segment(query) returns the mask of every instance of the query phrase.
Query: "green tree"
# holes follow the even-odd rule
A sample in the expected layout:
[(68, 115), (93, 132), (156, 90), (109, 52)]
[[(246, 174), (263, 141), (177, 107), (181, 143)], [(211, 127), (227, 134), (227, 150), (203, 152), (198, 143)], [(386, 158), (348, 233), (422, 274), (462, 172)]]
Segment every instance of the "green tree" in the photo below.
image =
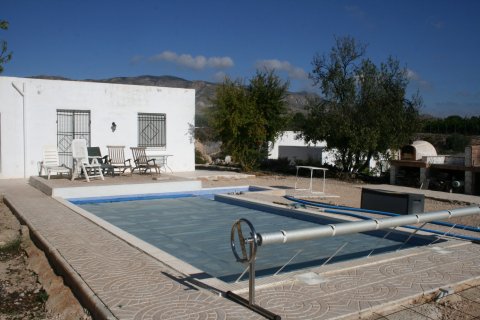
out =
[(458, 133), (454, 133), (448, 136), (447, 135), (445, 142), (445, 146), (448, 151), (455, 152), (464, 152), (466, 146), (470, 145), (471, 140), (470, 138), (464, 135)]
[(268, 154), (268, 141), (273, 142), (284, 129), (288, 121), (288, 111), (284, 99), (289, 85), (284, 83), (271, 71), (257, 71), (256, 75), (251, 79), (249, 85), (245, 85), (241, 80), (233, 81), (227, 78), (217, 89), (210, 115), (210, 124), (218, 140), (222, 142), (222, 151), (232, 156), (235, 161), (239, 163), (243, 170), (249, 171), (255, 169)]
[(432, 118), (423, 120), (422, 125), (421, 132), (451, 134), (457, 133), (467, 135), (476, 135), (480, 134), (480, 117), (473, 116), (469, 118), (465, 117), (463, 118), (457, 115), (452, 115), (445, 118)]
[(272, 143), (277, 139), (279, 135), (286, 127), (289, 121), (288, 109), (285, 100), (288, 88), (288, 83), (284, 83), (274, 72), (273, 70), (267, 71), (258, 71), (257, 69), (256, 75), (251, 79), (247, 89), (249, 95), (253, 100), (259, 117), (265, 119), (266, 141)]
[(296, 112), (291, 118), (287, 126), (288, 130), (297, 131), (301, 131), (306, 120), (304, 114), (300, 112)]
[(379, 66), (375, 65), (371, 60), (363, 58), (367, 47), (351, 37), (338, 38), (328, 57), (324, 55), (316, 55), (313, 60), (314, 69), (310, 75), (313, 81), (321, 90), (323, 97), (311, 100), (307, 103), (307, 117), (302, 130), (302, 134), (307, 141), (316, 142), (326, 140), (329, 150), (335, 150), (337, 161), (343, 171), (348, 172), (359, 172), (366, 168), (372, 158), (382, 155), (388, 155), (389, 150), (398, 148), (409, 140), (416, 131), (418, 126), (418, 111), (422, 103), (421, 99), (418, 93), (410, 99), (405, 98), (408, 81), (406, 69), (401, 67), (397, 60), (390, 58)]
[[(0, 69), (0, 73), (2, 73), (4, 69), (3, 66), (5, 64), (9, 61), (10, 61), (12, 57), (12, 53), (8, 51), (7, 43), (5, 40), (1, 40), (0, 43)], [(0, 20), (0, 29), (5, 30), (7, 30), (9, 26), (8, 22), (4, 20)]]

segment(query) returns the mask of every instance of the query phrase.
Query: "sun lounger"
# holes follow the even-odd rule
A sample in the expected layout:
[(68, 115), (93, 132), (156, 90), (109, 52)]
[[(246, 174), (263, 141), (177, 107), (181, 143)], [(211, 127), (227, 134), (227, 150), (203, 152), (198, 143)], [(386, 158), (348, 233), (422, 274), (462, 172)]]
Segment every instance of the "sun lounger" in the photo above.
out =
[(52, 173), (59, 174), (63, 175), (64, 173), (70, 175), (71, 175), (71, 169), (62, 164), (61, 166), (59, 163), (59, 157), (57, 147), (54, 145), (47, 145), (43, 147), (43, 160), (39, 164), (39, 175), (41, 175), (43, 170), (47, 176), (48, 181)]
[(71, 180), (73, 181), (75, 177), (83, 173), (87, 181), (90, 182), (90, 178), (99, 178), (104, 179), (101, 166), (98, 162), (96, 157), (91, 158), (91, 163), (90, 163), (85, 139), (74, 139), (71, 144), (74, 167), (74, 169)]

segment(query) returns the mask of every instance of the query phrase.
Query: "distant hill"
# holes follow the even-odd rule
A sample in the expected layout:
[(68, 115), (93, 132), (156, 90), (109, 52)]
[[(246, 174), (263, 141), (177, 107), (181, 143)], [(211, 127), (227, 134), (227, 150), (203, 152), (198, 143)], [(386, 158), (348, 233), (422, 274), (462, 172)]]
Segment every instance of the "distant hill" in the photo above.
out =
[[(218, 85), (219, 84), (210, 82), (198, 80), (192, 81), (169, 75), (160, 76), (147, 75), (131, 77), (117, 77), (106, 79), (86, 79), (81, 81), (108, 83), (153, 86), (196, 89), (196, 114), (204, 114), (205, 111), (212, 106), (211, 99), (213, 99)], [(307, 98), (316, 94), (303, 92), (289, 92), (286, 98), (289, 109), (293, 112), (302, 112)], [(33, 76), (30, 78), (43, 79), (58, 80), (77, 81), (68, 78), (57, 76), (50, 76), (40, 75), (38, 76)]]

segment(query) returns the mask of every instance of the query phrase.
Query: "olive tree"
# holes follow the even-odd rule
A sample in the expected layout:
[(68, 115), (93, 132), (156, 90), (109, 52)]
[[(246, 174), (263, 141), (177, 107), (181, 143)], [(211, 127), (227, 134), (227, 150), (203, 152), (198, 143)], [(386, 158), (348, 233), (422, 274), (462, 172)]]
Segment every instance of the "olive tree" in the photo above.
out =
[[(4, 69), (3, 70), (3, 65), (9, 61), (10, 61), (12, 57), (12, 53), (8, 51), (7, 42), (4, 40), (0, 40), (0, 73), (2, 73)], [(4, 20), (0, 20), (0, 29), (3, 30), (7, 30), (9, 26), (8, 22)]]
[(378, 66), (369, 59), (364, 58), (367, 47), (351, 37), (335, 38), (336, 42), (328, 56), (316, 54), (312, 63), (314, 68), (310, 75), (315, 85), (321, 89), (322, 97), (309, 100), (306, 106), (307, 116), (302, 129), (302, 135), (308, 142), (326, 141), (328, 148), (335, 152), (337, 162), (344, 172), (359, 172), (366, 168), (373, 157), (388, 155), (389, 150), (396, 149), (409, 140), (418, 128), (419, 109), (422, 103), (418, 93), (409, 99), (406, 98), (406, 89), (408, 84), (407, 69), (401, 67), (398, 61), (390, 57)]

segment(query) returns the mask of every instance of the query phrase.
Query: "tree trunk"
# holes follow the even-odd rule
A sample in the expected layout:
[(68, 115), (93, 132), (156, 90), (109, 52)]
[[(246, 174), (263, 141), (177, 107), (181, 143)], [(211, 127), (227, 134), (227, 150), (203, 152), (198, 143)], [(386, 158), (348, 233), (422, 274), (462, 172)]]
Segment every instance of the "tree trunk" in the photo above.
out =
[(364, 170), (365, 168), (369, 167), (370, 161), (373, 155), (373, 151), (369, 151), (368, 156), (367, 154), (367, 158), (360, 167), (358, 171), (360, 172)]

